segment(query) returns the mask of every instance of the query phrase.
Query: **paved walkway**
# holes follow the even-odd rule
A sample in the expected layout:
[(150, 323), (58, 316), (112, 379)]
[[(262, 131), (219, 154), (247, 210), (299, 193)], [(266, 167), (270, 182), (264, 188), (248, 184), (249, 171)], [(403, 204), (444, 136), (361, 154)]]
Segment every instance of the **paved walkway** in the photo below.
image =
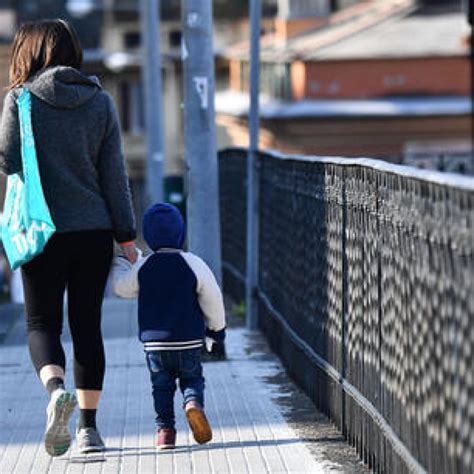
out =
[[(190, 435), (180, 408), (180, 396), (176, 397), (178, 428), (177, 449), (169, 452), (156, 452), (154, 448), (154, 418), (148, 375), (140, 345), (136, 338), (135, 310), (134, 303), (111, 299), (105, 302), (104, 331), (106, 338), (107, 370), (104, 392), (98, 422), (108, 449), (105, 455), (81, 455), (72, 448), (64, 457), (50, 458), (43, 449), (42, 440), (45, 418), (46, 396), (31, 368), (24, 335), (24, 323), (20, 320), (0, 347), (0, 473), (66, 473), (70, 474), (145, 473), (181, 474), (192, 473), (317, 473), (347, 471), (325, 457), (323, 453), (311, 452), (292, 427), (288, 424), (276, 399), (280, 394), (265, 380), (281, 371), (281, 367), (275, 357), (252, 349), (256, 344), (250, 340), (255, 337), (238, 328), (229, 330), (227, 342), (228, 361), (205, 363), (207, 411), (215, 436), (209, 445), (198, 446)], [(66, 333), (66, 350), (71, 361), (71, 344)], [(72, 381), (68, 377), (67, 385), (72, 388)]]

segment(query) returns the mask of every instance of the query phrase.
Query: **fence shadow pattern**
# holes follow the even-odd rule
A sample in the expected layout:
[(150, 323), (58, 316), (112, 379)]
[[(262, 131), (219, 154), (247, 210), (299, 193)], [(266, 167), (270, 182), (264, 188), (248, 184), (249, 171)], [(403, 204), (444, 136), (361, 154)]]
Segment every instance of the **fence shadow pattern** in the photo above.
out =
[[(457, 178), (366, 160), (355, 160), (291, 157), (261, 152), (258, 157), (259, 179), (259, 263), (258, 296), (259, 323), (274, 350), (279, 354), (290, 373), (316, 403), (338, 426), (366, 463), (376, 472), (472, 473), (474, 456), (474, 182), (466, 178)], [(246, 210), (246, 150), (228, 148), (219, 154), (222, 240), (225, 290), (239, 301), (244, 297)]]

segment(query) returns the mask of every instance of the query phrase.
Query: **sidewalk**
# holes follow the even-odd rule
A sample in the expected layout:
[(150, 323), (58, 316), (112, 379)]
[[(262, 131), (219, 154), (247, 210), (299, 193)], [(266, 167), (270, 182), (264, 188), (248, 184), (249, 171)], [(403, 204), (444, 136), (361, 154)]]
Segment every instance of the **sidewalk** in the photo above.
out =
[[(288, 417), (279, 399), (283, 398), (303, 410), (310, 402), (286, 382), (284, 386), (269, 381), (273, 378), (279, 378), (283, 372), (278, 360), (266, 350), (261, 338), (240, 328), (229, 329), (227, 343), (228, 361), (205, 363), (207, 413), (214, 430), (214, 437), (210, 445), (198, 446), (190, 435), (180, 408), (180, 396), (176, 397), (178, 427), (177, 450), (157, 453), (154, 448), (154, 418), (148, 375), (141, 347), (136, 337), (135, 310), (133, 302), (110, 299), (104, 303), (104, 334), (106, 342), (107, 370), (103, 396), (98, 418), (99, 427), (108, 448), (105, 455), (81, 455), (73, 448), (63, 457), (51, 458), (45, 452), (41, 441), (45, 420), (46, 396), (31, 367), (21, 318), (0, 347), (0, 474), (19, 473), (66, 473), (70, 474), (147, 473), (179, 474), (192, 473), (285, 473), (366, 472), (328, 423), (324, 424), (326, 432), (305, 434), (311, 442), (306, 443), (300, 437), (301, 431)], [(65, 344), (69, 362), (71, 358), (71, 344), (66, 333)], [(73, 388), (69, 364), (67, 386)], [(329, 459), (337, 451), (338, 460)]]

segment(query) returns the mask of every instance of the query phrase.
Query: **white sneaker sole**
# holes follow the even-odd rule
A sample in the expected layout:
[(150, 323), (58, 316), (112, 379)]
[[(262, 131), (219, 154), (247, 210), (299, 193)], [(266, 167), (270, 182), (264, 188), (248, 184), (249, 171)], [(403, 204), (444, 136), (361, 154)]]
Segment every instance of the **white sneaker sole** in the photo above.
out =
[(67, 452), (71, 444), (71, 436), (68, 425), (71, 416), (77, 404), (77, 400), (74, 394), (65, 391), (60, 394), (56, 400), (51, 400), (47, 408), (48, 418), (48, 424), (45, 432), (44, 443), (47, 453), (51, 456), (60, 456)]
[(101, 446), (97, 445), (98, 446), (89, 446), (82, 448), (81, 448), (77, 450), (82, 454), (97, 453), (106, 451), (105, 450), (105, 446)]

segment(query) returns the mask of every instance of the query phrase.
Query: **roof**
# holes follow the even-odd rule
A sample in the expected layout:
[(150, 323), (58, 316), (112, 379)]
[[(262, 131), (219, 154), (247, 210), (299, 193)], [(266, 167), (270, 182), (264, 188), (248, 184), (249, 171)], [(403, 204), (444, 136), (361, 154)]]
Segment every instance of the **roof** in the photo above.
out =
[(329, 60), (390, 57), (452, 56), (468, 54), (467, 46), (463, 44), (461, 40), (464, 29), (467, 25), (466, 17), (462, 12), (442, 13), (437, 15), (419, 14), (415, 12), (406, 16), (399, 16), (386, 21), (372, 28), (354, 35), (333, 45), (317, 50), (312, 54), (307, 55), (306, 59), (318, 59)]
[[(429, 10), (417, 6), (414, 0), (386, 0), (359, 4), (336, 13), (329, 18), (327, 24), (311, 31), (286, 41), (279, 40), (275, 35), (267, 35), (261, 39), (261, 57), (264, 62), (284, 62), (322, 60), (361, 59), (404, 57), (451, 56), (468, 55), (468, 45), (462, 42), (462, 36), (468, 32), (468, 22), (460, 7), (446, 7)], [(227, 50), (227, 56), (234, 58), (249, 59), (249, 43), (242, 43)]]
[[(411, 117), (461, 115), (470, 115), (472, 111), (472, 103), (470, 97), (445, 96), (421, 97), (389, 97), (381, 99), (357, 100), (306, 100), (294, 102), (285, 102), (262, 97), (260, 101), (260, 118), (265, 119), (275, 120), (286, 119), (320, 118), (329, 117), (337, 118), (352, 117)], [(231, 91), (216, 94), (216, 111), (223, 114), (244, 117), (248, 116), (249, 108), (249, 98), (247, 94)]]

